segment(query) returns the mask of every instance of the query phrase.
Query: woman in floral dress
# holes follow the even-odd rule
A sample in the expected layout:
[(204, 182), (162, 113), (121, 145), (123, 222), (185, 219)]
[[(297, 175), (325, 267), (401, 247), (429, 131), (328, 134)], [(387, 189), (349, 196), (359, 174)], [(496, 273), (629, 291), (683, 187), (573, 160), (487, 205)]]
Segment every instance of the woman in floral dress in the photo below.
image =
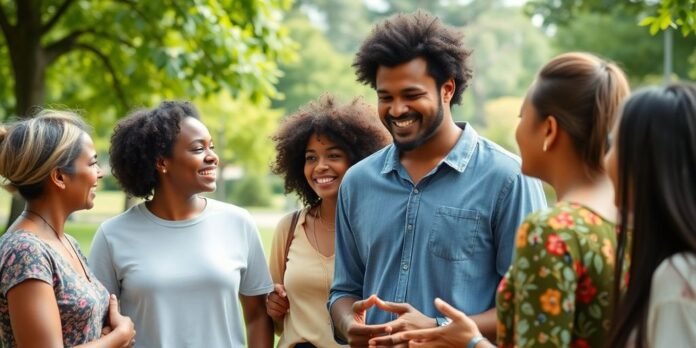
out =
[[(606, 338), (611, 319), (616, 239), (612, 184), (605, 172), (602, 159), (608, 147), (608, 134), (620, 104), (630, 91), (626, 79), (618, 67), (589, 54), (569, 53), (556, 57), (542, 68), (529, 90), (522, 107), (516, 137), (521, 152), (523, 173), (543, 180), (554, 188), (559, 201), (555, 206), (530, 214), (519, 228), (512, 265), (500, 283), (496, 300), (498, 316), (497, 342), (500, 347), (600, 347)], [(446, 326), (397, 334), (393, 341), (410, 340), (411, 346), (478, 347), (493, 346), (480, 333), (473, 321), (441, 300), (436, 300), (436, 305), (452, 322)]]
[(96, 185), (102, 174), (96, 159), (96, 149), (83, 121), (73, 113), (45, 110), (33, 118), (0, 127), (0, 172), (5, 188), (12, 192), (18, 192), (27, 202), (25, 209), (0, 239), (0, 345), (6, 348), (21, 347), (128, 347), (134, 344), (134, 326), (130, 318), (120, 315), (117, 301), (96, 278), (89, 268), (76, 240), (64, 232), (64, 224), (69, 215), (77, 210), (90, 209), (93, 205)]

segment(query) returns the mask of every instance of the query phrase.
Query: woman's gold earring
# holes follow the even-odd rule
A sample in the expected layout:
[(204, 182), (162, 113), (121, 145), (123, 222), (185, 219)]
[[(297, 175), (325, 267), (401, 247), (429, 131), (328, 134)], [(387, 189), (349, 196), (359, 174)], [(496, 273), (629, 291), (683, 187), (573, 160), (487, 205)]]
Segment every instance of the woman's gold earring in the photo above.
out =
[(548, 146), (547, 147), (547, 143), (548, 142), (544, 141), (543, 146), (542, 148), (543, 152), (547, 152)]
[(164, 174), (168, 171), (165, 169), (163, 169), (162, 172)]

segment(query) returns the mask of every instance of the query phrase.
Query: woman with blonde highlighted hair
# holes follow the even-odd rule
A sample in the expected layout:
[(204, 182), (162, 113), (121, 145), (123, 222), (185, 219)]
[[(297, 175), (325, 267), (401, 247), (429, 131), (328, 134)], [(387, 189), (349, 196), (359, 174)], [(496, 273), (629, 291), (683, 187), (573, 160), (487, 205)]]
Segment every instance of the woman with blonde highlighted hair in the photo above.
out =
[(119, 315), (117, 299), (110, 295), (89, 269), (75, 239), (64, 233), (64, 224), (71, 212), (92, 208), (97, 181), (103, 176), (97, 162), (93, 142), (83, 121), (73, 113), (60, 111), (44, 110), (33, 118), (6, 125), (0, 126), (0, 173), (5, 188), (22, 196), (27, 202), (25, 209), (0, 239), (0, 341), (5, 348), (18, 347), (128, 347), (134, 343), (134, 326), (130, 318)]

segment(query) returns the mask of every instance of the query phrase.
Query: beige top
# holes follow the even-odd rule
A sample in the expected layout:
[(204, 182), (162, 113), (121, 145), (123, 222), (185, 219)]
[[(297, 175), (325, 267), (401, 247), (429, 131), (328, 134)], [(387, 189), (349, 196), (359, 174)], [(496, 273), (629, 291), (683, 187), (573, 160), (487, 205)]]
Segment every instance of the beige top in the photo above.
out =
[(284, 282), (280, 282), (280, 272), (285, 260), (284, 255), (289, 226), (292, 219), (292, 213), (283, 217), (277, 226), (272, 245), (269, 265), (272, 278), (274, 283), (284, 283), (290, 304), (290, 309), (281, 325), (276, 324), (276, 333), (281, 334), (278, 344), (279, 348), (292, 347), (299, 342), (309, 342), (318, 347), (341, 347), (334, 341), (330, 318), (326, 305), (333, 277), (334, 263), (334, 256), (327, 257), (319, 253), (310, 243), (304, 227), (305, 220), (308, 209), (301, 210), (290, 248)]
[(672, 256), (661, 263), (653, 275), (649, 306), (647, 332), (648, 347), (696, 347), (696, 254), (690, 253), (681, 253)]

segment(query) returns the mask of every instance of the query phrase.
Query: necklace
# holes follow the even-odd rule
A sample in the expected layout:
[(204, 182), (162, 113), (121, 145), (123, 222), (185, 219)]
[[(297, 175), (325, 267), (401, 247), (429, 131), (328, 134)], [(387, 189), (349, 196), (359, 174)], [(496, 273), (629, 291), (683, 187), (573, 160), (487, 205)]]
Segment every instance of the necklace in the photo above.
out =
[(318, 207), (317, 208), (317, 214), (316, 214), (319, 220), (321, 225), (328, 231), (331, 232), (335, 232), (335, 224), (332, 228), (326, 227), (331, 225), (327, 224), (326, 224), (321, 215), (321, 210), (320, 206)]
[(26, 210), (21, 214), (26, 217), (26, 218), (32, 219), (27, 215), (23, 213), (29, 213), (34, 215), (41, 219), (43, 222), (45, 224), (52, 230), (62, 246), (65, 249), (72, 259), (76, 260), (80, 265), (84, 274), (88, 281), (91, 281), (89, 276), (83, 263), (77, 255), (77, 252), (71, 242), (70, 244), (70, 248), (67, 247), (57, 231), (44, 217), (37, 213), (31, 210)]
[[(330, 293), (331, 287), (331, 278), (329, 274), (326, 263), (326, 257), (320, 252), (317, 236), (317, 226), (316, 221), (321, 219), (320, 207), (318, 207), (316, 216), (313, 216), (312, 233), (316, 247), (312, 247), (318, 261), (322, 270), (323, 274), (325, 290), (327, 295)], [(332, 325), (330, 320), (327, 324), (329, 327)], [(320, 224), (325, 226), (322, 219)], [(333, 230), (326, 229), (332, 232)], [(310, 245), (311, 248), (311, 242)]]

